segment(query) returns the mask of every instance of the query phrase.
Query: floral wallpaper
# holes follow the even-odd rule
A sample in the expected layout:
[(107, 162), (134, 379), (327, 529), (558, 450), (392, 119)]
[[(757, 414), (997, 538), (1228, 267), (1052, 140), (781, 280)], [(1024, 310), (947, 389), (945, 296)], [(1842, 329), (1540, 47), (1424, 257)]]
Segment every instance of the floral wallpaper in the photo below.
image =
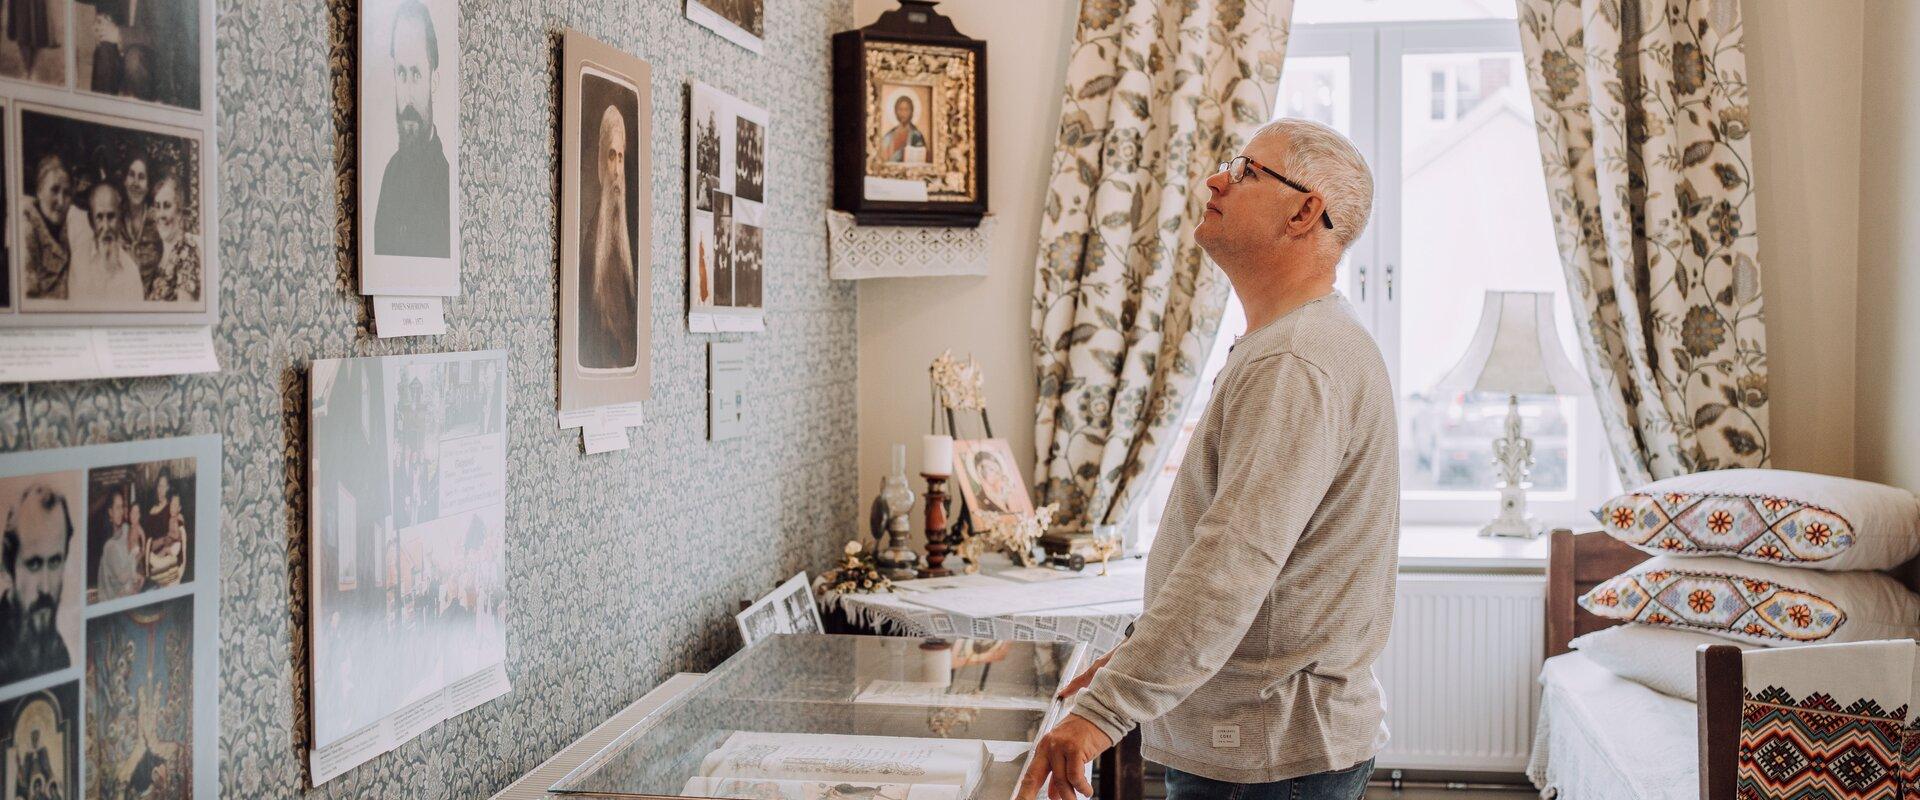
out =
[[(224, 437), (220, 796), (235, 798), (474, 798), (488, 796), (675, 671), (708, 669), (739, 645), (730, 617), (738, 601), (763, 593), (794, 572), (827, 568), (855, 525), (855, 297), (852, 285), (828, 280), (825, 249), (830, 105), (828, 35), (853, 26), (851, 0), (778, 0), (767, 5), (767, 53), (758, 57), (683, 19), (682, 3), (663, 0), (491, 0), (461, 3), (464, 294), (449, 303), (446, 336), (382, 341), (369, 335), (367, 306), (354, 290), (353, 0), (310, 3), (216, 0), (222, 320), (214, 331), (224, 371), (208, 376), (0, 386), (0, 448), (8, 451), (212, 432)], [(508, 348), (510, 355), (508, 671), (515, 690), (317, 789), (307, 789), (305, 379), (313, 358)], [(654, 70), (653, 208), (653, 397), (630, 451), (584, 457), (578, 434), (556, 425), (557, 65), (561, 31), (571, 26), (651, 62)], [(752, 335), (751, 435), (719, 444), (706, 441), (706, 342), (684, 330), (684, 84), (695, 77), (771, 110), (770, 158), (767, 292), (767, 332)]]
[(1622, 482), (1628, 487), (1704, 469), (1770, 466), (1767, 366), (1746, 67), (1739, 0), (1519, 0), (1519, 22), (1552, 213), (1591, 380)]

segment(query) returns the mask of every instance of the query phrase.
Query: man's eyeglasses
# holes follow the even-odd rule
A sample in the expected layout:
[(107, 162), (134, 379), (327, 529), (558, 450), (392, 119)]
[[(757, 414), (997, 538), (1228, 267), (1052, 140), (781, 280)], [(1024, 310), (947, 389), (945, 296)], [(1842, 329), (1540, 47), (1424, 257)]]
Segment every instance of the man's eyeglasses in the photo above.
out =
[[(1256, 168), (1278, 180), (1286, 186), (1302, 193), (1312, 193), (1311, 189), (1280, 174), (1245, 155), (1241, 155), (1219, 165), (1219, 171), (1226, 173), (1232, 183), (1239, 183), (1247, 176), (1249, 168)], [(1323, 210), (1322, 221), (1325, 228), (1330, 229), (1334, 227), (1329, 215)]]

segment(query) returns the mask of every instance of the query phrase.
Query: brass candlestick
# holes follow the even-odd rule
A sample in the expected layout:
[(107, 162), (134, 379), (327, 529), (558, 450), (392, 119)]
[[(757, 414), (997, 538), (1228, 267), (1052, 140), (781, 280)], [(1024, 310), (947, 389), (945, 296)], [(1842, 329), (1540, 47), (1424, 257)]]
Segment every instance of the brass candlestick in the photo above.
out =
[(950, 550), (950, 546), (947, 540), (946, 495), (943, 487), (949, 476), (921, 473), (928, 486), (925, 496), (926, 566), (919, 571), (920, 577), (942, 577), (952, 575), (952, 571), (942, 565)]

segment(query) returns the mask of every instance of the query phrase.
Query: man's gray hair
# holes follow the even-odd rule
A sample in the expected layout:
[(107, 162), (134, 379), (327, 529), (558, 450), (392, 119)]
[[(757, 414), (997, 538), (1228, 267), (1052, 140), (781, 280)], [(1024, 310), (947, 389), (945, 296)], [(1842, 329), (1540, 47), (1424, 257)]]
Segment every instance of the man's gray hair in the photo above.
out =
[(1333, 239), (1343, 253), (1362, 234), (1370, 217), (1373, 200), (1373, 179), (1370, 168), (1352, 141), (1338, 131), (1324, 124), (1299, 118), (1283, 118), (1269, 123), (1255, 132), (1254, 139), (1272, 133), (1284, 135), (1289, 143), (1285, 165), (1276, 169), (1289, 178), (1323, 195), (1327, 213), (1331, 219)]

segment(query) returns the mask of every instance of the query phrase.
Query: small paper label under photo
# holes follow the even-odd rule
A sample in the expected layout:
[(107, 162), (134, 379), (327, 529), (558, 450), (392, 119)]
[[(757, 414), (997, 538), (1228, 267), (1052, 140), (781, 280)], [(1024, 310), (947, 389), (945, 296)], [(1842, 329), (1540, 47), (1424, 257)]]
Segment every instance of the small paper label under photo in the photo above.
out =
[(643, 425), (643, 402), (632, 402), (599, 407), (602, 413), (601, 420), (602, 425), (609, 427), (629, 428)]
[(605, 427), (583, 426), (582, 431), (585, 451), (588, 455), (630, 449), (630, 441), (626, 427)]
[(588, 427), (600, 427), (600, 422), (603, 418), (603, 413), (601, 407), (593, 407), (568, 411), (563, 411), (558, 413), (559, 428), (566, 429)]
[(378, 338), (390, 338), (407, 336), (440, 335), (446, 333), (443, 298), (436, 296), (375, 296), (373, 300), (375, 329)]

